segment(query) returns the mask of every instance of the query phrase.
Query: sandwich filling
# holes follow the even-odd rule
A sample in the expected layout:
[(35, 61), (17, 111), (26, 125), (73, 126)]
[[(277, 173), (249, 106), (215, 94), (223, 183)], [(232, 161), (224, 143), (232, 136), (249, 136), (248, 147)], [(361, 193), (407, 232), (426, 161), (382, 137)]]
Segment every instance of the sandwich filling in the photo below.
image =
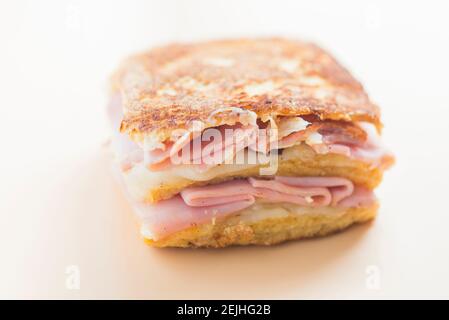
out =
[[(297, 214), (306, 214), (323, 213), (322, 208), (328, 208), (328, 214), (338, 214), (343, 208), (354, 207), (364, 207), (373, 204), (376, 200), (372, 191), (360, 186), (354, 186), (352, 182), (344, 178), (330, 177), (285, 177), (277, 176), (272, 179), (264, 180), (251, 178), (231, 181), (218, 184), (184, 189), (180, 194), (168, 200), (164, 200), (154, 204), (135, 203), (138, 214), (143, 222), (142, 232), (148, 237), (156, 240), (178, 231), (204, 223), (215, 223), (215, 219), (221, 219), (238, 213), (242, 215), (242, 219), (257, 219), (257, 209), (262, 207), (266, 204), (277, 204), (281, 207), (294, 208)], [(280, 215), (278, 210), (273, 210), (259, 217), (266, 219)], [(290, 214), (284, 210), (283, 214)]]
[[(172, 197), (155, 203), (145, 203), (145, 195), (148, 189), (172, 182), (180, 178), (207, 182), (224, 171), (235, 170), (267, 163), (267, 157), (257, 157), (254, 163), (247, 162), (251, 155), (269, 155), (274, 152), (282, 152), (299, 144), (307, 144), (318, 154), (332, 153), (369, 163), (373, 167), (385, 167), (389, 165), (389, 154), (382, 145), (375, 127), (367, 123), (355, 123), (339, 121), (321, 121), (311, 116), (280, 117), (261, 120), (254, 117), (250, 111), (242, 110), (241, 122), (206, 129), (186, 130), (166, 141), (147, 140), (135, 142), (125, 135), (118, 133), (113, 136), (112, 146), (119, 165), (122, 179), (139, 216), (143, 222), (142, 232), (144, 236), (156, 240), (181, 230), (204, 223), (215, 223), (216, 219), (239, 215), (244, 219), (258, 217), (266, 219), (279, 214), (280, 210), (284, 214), (311, 214), (320, 213), (337, 214), (347, 207), (362, 207), (372, 205), (376, 201), (373, 191), (355, 184), (348, 179), (340, 177), (292, 177), (273, 175), (262, 178), (244, 178), (198, 187), (188, 187)], [(113, 125), (116, 129), (120, 120), (121, 108), (116, 99), (110, 108)], [(270, 204), (277, 204), (278, 210), (271, 208), (268, 213), (261, 216), (261, 209)], [(245, 160), (241, 163), (233, 163), (240, 157)], [(211, 130), (215, 130), (215, 139), (211, 139)]]
[(185, 171), (188, 179), (208, 180), (214, 176), (207, 174), (220, 165), (238, 165), (242, 166), (266, 164), (270, 161), (269, 156), (273, 153), (279, 154), (284, 150), (302, 144), (309, 146), (318, 154), (339, 154), (355, 160), (366, 162), (373, 167), (385, 169), (391, 164), (391, 154), (383, 145), (375, 126), (369, 123), (362, 122), (356, 123), (340, 121), (321, 121), (312, 116), (281, 117), (262, 119), (258, 119), (252, 111), (236, 108), (231, 112), (238, 112), (240, 117), (237, 123), (202, 129), (201, 125), (174, 133), (171, 138), (164, 141), (159, 141), (149, 137), (137, 142), (133, 141), (127, 136), (116, 131), (120, 124), (122, 109), (120, 99), (114, 96), (109, 107), (111, 121), (116, 132), (112, 141), (115, 155), (120, 164), (121, 170), (126, 173), (136, 167), (143, 166), (151, 173), (163, 173), (176, 172), (182, 176)]

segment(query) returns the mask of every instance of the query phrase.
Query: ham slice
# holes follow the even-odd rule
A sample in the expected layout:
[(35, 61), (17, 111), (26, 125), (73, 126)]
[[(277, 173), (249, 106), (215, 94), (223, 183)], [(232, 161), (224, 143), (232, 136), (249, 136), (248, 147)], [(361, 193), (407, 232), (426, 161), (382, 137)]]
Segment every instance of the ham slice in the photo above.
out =
[[(240, 125), (226, 126), (206, 129), (198, 138), (189, 140), (185, 139), (182, 146), (178, 143), (175, 149), (172, 142), (166, 144), (165, 150), (156, 149), (150, 152), (148, 169), (155, 171), (166, 170), (174, 165), (187, 163), (198, 166), (204, 170), (233, 159), (238, 152), (246, 148), (265, 154), (274, 149), (284, 149), (304, 142), (313, 148), (316, 153), (321, 154), (332, 153), (371, 163), (375, 166), (385, 163), (385, 157), (389, 157), (388, 152), (381, 143), (375, 128), (367, 124), (360, 124), (360, 126), (353, 124), (326, 121), (305, 125), (305, 129), (293, 132), (291, 127), (283, 131), (279, 131), (278, 140), (273, 141), (266, 129), (251, 125), (245, 126)], [(210, 141), (204, 141), (204, 137), (212, 130), (219, 132), (222, 139)], [(233, 134), (225, 136), (226, 129)], [(188, 154), (187, 158), (182, 158), (184, 153)], [(195, 149), (195, 143), (200, 147)]]
[(347, 179), (336, 177), (275, 177), (270, 180), (264, 180), (252, 178), (225, 182), (219, 184), (185, 189), (178, 195), (168, 200), (162, 201), (156, 204), (138, 204), (137, 209), (139, 215), (146, 225), (146, 229), (151, 231), (153, 237), (160, 237), (196, 225), (209, 222), (216, 218), (225, 217), (249, 207), (257, 201), (273, 203), (293, 203), (301, 206), (316, 207), (334, 206), (339, 207), (357, 207), (371, 204), (375, 199), (372, 191), (354, 185)]
[(353, 194), (354, 188), (353, 183), (349, 180), (344, 178), (336, 177), (277, 177), (274, 179), (284, 184), (297, 187), (310, 188), (314, 187), (317, 188), (326, 188), (330, 192), (332, 200), (331, 203), (332, 205), (336, 205), (343, 199), (348, 197)]
[[(351, 123), (327, 121), (319, 121), (309, 122), (299, 117), (280, 117), (276, 121), (272, 119), (268, 122), (249, 122), (232, 126), (226, 125), (207, 129), (201, 132), (187, 132), (174, 141), (159, 142), (153, 149), (144, 152), (143, 148), (118, 131), (121, 112), (121, 102), (120, 95), (112, 96), (108, 109), (110, 121), (114, 128), (113, 146), (121, 162), (123, 172), (131, 169), (134, 165), (143, 161), (150, 171), (160, 171), (167, 170), (178, 164), (188, 164), (195, 167), (198, 172), (204, 172), (212, 167), (223, 163), (227, 163), (235, 157), (238, 152), (246, 148), (265, 154), (274, 149), (284, 149), (305, 142), (320, 154), (332, 153), (367, 162), (374, 167), (386, 168), (393, 163), (393, 158), (382, 144), (376, 130), (372, 125), (365, 123)], [(275, 141), (268, 131), (263, 129), (278, 129), (278, 135)], [(213, 132), (220, 132), (220, 139), (215, 139)]]
[(359, 186), (356, 186), (352, 194), (338, 202), (338, 206), (341, 207), (363, 207), (368, 206), (375, 202), (376, 198), (372, 190)]
[(239, 125), (230, 126), (226, 125), (208, 129), (196, 135), (190, 133), (184, 136), (175, 143), (170, 142), (166, 145), (164, 150), (159, 149), (151, 150), (147, 159), (148, 169), (155, 171), (170, 169), (173, 165), (188, 164), (196, 165), (205, 170), (210, 167), (220, 164), (233, 159), (238, 152), (256, 143), (258, 131), (258, 127), (249, 125), (245, 126)]
[(255, 191), (254, 193), (256, 197), (260, 197), (263, 201), (270, 202), (286, 202), (306, 206), (326, 206), (330, 204), (332, 199), (329, 190), (325, 187), (321, 187), (297, 186), (279, 181), (279, 177), (275, 177), (275, 180), (258, 180), (250, 177), (248, 180), (253, 187)]
[(189, 188), (185, 189), (181, 192), (181, 196), (187, 205), (197, 207), (214, 205), (237, 201), (246, 200), (252, 198), (260, 198), (264, 201), (273, 202), (286, 202), (315, 207), (320, 206), (337, 205), (339, 201), (349, 196), (353, 193), (354, 187), (351, 181), (343, 178), (323, 177), (275, 177), (274, 179), (268, 180), (261, 180), (253, 178), (249, 178), (246, 180), (236, 180), (203, 187)]
[(236, 180), (234, 181), (226, 182), (218, 184), (201, 187), (188, 188), (181, 191), (181, 196), (186, 204), (190, 206), (197, 207), (216, 205), (237, 201), (246, 200), (250, 199), (254, 200), (253, 192), (254, 190), (251, 185), (247, 180)]

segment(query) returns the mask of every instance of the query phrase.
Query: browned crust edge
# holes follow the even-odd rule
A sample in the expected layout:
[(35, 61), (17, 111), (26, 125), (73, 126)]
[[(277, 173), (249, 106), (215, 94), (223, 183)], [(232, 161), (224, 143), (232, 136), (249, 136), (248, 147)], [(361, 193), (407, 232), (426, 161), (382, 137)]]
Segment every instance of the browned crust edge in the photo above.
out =
[[(295, 116), (312, 114), (322, 119), (371, 122), (381, 129), (379, 108), (370, 101), (361, 84), (327, 52), (313, 44), (299, 41), (276, 38), (267, 39), (245, 39), (214, 41), (189, 44), (174, 44), (161, 47), (134, 56), (125, 61), (113, 78), (113, 89), (122, 93), (124, 108), (124, 116), (120, 130), (129, 134), (137, 140), (150, 133), (160, 140), (166, 140), (174, 129), (188, 129), (194, 120), (202, 122), (205, 128), (238, 121), (238, 116), (227, 113), (220, 119), (210, 119), (211, 114), (219, 109), (234, 107), (252, 111), (260, 118), (271, 116)], [(232, 61), (233, 65), (227, 67), (205, 64), (213, 58), (220, 63)], [(254, 85), (266, 86), (271, 84), (264, 90), (248, 93), (248, 86), (254, 91)], [(297, 66), (291, 70), (284, 70), (288, 64)]]

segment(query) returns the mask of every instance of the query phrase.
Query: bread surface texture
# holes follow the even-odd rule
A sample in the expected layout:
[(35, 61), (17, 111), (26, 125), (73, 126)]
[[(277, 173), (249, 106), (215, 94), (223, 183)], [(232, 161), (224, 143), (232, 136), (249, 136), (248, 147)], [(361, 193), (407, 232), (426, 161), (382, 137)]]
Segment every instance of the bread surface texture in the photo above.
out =
[(149, 135), (161, 141), (170, 137), (174, 129), (190, 129), (193, 121), (199, 121), (205, 128), (225, 124), (232, 124), (239, 120), (239, 113), (235, 112), (236, 108), (252, 111), (261, 119), (270, 116), (314, 115), (322, 119), (371, 122), (380, 128), (380, 113), (378, 107), (370, 101), (361, 84), (327, 52), (311, 43), (279, 38), (262, 38), (213, 41), (188, 44), (174, 44), (161, 47), (133, 56), (126, 60), (113, 77), (112, 84), (113, 91), (120, 92), (124, 108), (124, 116), (121, 126), (121, 130), (137, 140)]
[[(357, 208), (339, 208), (336, 213), (329, 214), (329, 208), (325, 209), (320, 215), (318, 207), (313, 214), (295, 215), (295, 214), (284, 216), (274, 217), (253, 221), (240, 218), (238, 214), (224, 219), (206, 224), (199, 225), (173, 234), (157, 241), (145, 238), (146, 243), (154, 247), (203, 247), (218, 248), (236, 245), (272, 245), (281, 243), (290, 240), (324, 236), (331, 234), (344, 229), (354, 224), (366, 222), (373, 219), (377, 215), (378, 205), (376, 202), (370, 206)], [(277, 210), (274, 204), (272, 206), (273, 210)]]

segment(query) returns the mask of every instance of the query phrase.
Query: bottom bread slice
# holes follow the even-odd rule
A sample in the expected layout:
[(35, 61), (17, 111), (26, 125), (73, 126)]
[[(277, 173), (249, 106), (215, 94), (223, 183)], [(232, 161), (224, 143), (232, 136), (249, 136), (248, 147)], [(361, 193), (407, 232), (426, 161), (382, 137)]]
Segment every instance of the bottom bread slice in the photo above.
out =
[[(377, 202), (365, 207), (349, 208), (313, 208), (310, 213), (300, 214), (274, 215), (264, 218), (251, 219), (248, 214), (242, 213), (209, 223), (196, 226), (177, 232), (159, 240), (145, 239), (148, 244), (155, 247), (208, 247), (217, 248), (235, 245), (271, 245), (281, 243), (289, 240), (322, 236), (330, 234), (346, 228), (354, 224), (369, 221), (376, 216), (378, 208)], [(273, 205), (262, 208), (266, 212), (278, 210), (279, 205)]]

